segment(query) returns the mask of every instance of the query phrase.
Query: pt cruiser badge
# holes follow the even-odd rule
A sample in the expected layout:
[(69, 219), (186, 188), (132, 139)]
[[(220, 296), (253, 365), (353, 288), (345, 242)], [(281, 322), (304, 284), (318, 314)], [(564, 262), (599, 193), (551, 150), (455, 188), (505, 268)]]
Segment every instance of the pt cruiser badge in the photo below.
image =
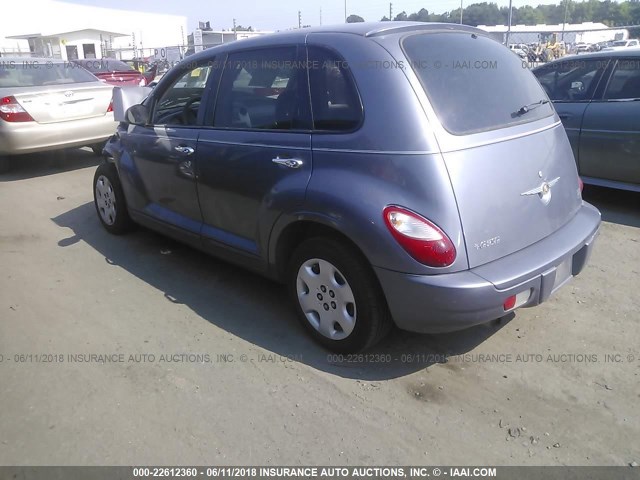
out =
[(535, 188), (525, 192), (521, 193), (521, 196), (536, 195), (536, 194), (540, 196), (540, 199), (544, 205), (548, 205), (551, 199), (552, 193), (551, 189), (560, 179), (560, 177), (556, 177), (556, 178), (548, 182), (544, 182), (539, 186)]

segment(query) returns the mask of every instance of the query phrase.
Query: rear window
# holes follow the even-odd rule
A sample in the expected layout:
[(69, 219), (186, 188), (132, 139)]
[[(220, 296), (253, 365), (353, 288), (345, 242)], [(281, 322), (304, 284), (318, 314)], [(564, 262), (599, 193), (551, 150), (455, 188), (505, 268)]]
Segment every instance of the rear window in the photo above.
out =
[[(451, 133), (458, 135), (497, 129), (516, 124), (534, 121), (552, 115), (553, 109), (550, 104), (533, 105), (548, 98), (524, 62), (511, 51), (492, 39), (469, 33), (448, 33), (414, 34), (403, 39), (402, 46), (411, 66), (419, 78), (427, 95), (443, 126)], [(520, 113), (523, 106), (529, 106), (527, 113)]]
[(90, 82), (98, 81), (96, 77), (82, 68), (72, 63), (50, 62), (36, 62), (9, 61), (5, 62), (0, 62), (0, 88), (25, 87), (32, 87)]

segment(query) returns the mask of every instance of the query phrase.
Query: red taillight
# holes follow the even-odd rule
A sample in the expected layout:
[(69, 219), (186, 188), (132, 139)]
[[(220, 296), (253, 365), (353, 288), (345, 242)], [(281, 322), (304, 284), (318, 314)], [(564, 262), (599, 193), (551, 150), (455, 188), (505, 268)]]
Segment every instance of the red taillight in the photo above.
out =
[(583, 192), (584, 184), (580, 177), (578, 177), (579, 189), (580, 192)]
[(386, 226), (397, 242), (416, 260), (426, 265), (434, 267), (445, 267), (450, 265), (455, 261), (456, 255), (455, 247), (447, 235), (438, 227), (430, 221), (415, 213), (397, 206), (388, 206), (383, 210), (383, 215)]
[(10, 122), (23, 122), (34, 121), (30, 114), (26, 112), (13, 96), (0, 98), (0, 118), (5, 121)]
[(113, 112), (113, 100), (111, 100), (107, 109), (107, 113), (112, 112)]

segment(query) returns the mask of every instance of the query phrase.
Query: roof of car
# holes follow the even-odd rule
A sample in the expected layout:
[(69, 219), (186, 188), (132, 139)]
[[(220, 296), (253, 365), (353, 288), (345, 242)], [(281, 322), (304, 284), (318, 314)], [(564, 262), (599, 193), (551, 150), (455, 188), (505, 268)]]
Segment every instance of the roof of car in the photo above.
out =
[(221, 52), (236, 49), (240, 44), (244, 47), (262, 46), (268, 44), (276, 44), (283, 40), (294, 42), (303, 42), (307, 36), (317, 34), (350, 34), (368, 38), (420, 31), (443, 32), (441, 31), (464, 32), (487, 36), (487, 32), (471, 26), (449, 23), (407, 22), (367, 22), (351, 23), (313, 27), (284, 31), (222, 44), (205, 50), (186, 58), (195, 61), (206, 58), (215, 52)]
[(370, 22), (350, 23), (306, 28), (298, 31), (302, 33), (348, 33), (368, 37), (419, 30), (435, 30), (472, 31), (487, 32), (469, 26), (452, 23), (409, 22), (399, 21), (390, 22)]

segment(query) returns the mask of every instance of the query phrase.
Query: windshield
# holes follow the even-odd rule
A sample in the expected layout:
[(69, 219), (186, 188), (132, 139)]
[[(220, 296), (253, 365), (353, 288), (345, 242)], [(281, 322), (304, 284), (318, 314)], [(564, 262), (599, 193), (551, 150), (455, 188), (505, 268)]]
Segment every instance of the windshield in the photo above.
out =
[(440, 33), (414, 34), (404, 38), (402, 45), (409, 62), (420, 80), (444, 128), (454, 134), (463, 134), (496, 129), (519, 123), (528, 122), (549, 116), (553, 113), (552, 105), (545, 104), (522, 115), (517, 113), (524, 106), (539, 102), (547, 97), (534, 76), (520, 58), (493, 39), (469, 33)]
[(118, 72), (124, 72), (128, 71), (137, 72), (134, 68), (123, 62), (115, 59), (106, 58), (98, 60), (81, 60), (74, 62), (82, 66), (91, 72), (95, 73)]
[(0, 87), (8, 88), (15, 87), (27, 87), (68, 84), (90, 82), (98, 81), (96, 77), (79, 66), (72, 64), (59, 62), (55, 63), (48, 62), (46, 66), (36, 61), (29, 62), (15, 61), (5, 61), (0, 63)]

